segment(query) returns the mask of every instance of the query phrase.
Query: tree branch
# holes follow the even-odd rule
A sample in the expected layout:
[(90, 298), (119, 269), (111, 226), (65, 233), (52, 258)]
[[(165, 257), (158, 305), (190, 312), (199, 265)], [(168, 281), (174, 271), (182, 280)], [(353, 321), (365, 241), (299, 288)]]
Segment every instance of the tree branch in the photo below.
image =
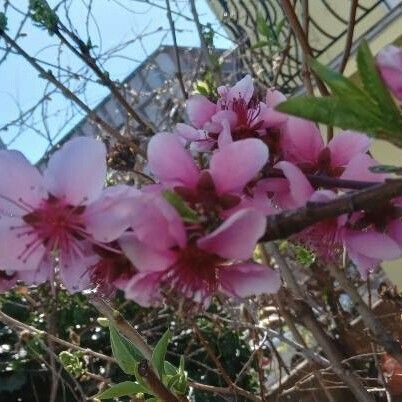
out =
[(343, 214), (364, 210), (372, 209), (378, 203), (383, 203), (397, 197), (402, 195), (402, 179), (390, 179), (383, 183), (374, 185), (361, 191), (351, 192), (325, 203), (309, 203), (305, 206), (297, 209), (280, 213), (267, 217), (267, 227), (266, 232), (261, 241), (268, 241), (285, 238), (297, 233), (310, 226), (325, 219), (335, 218)]

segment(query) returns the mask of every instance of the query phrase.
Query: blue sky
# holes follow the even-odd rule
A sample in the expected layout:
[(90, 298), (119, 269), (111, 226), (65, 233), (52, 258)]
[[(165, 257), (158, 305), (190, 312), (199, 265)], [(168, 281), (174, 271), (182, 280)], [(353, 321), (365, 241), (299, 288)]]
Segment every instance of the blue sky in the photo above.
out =
[[(104, 52), (125, 41), (135, 38), (141, 33), (146, 34), (142, 42), (136, 41), (115, 56), (106, 60), (104, 66), (109, 72), (112, 78), (122, 80), (135, 69), (138, 64), (162, 44), (172, 44), (165, 9), (165, 0), (152, 0), (158, 6), (151, 6), (143, 1), (129, 0), (94, 0), (92, 11), (93, 17), (89, 16), (89, 32), (85, 29), (87, 16), (83, 4), (89, 0), (71, 0), (70, 19), (84, 41), (89, 35), (93, 44), (97, 46), (96, 51)], [(70, 104), (60, 95), (54, 94), (46, 105), (46, 110), (38, 109), (29, 122), (29, 127), (24, 127), (20, 130), (12, 126), (6, 131), (0, 131), (0, 135), (3, 141), (11, 149), (21, 150), (34, 163), (42, 156), (49, 144), (48, 140), (38, 135), (34, 128), (46, 129), (51, 137), (61, 130), (61, 134), (55, 141), (59, 140), (83, 115), (72, 116)], [(43, 95), (47, 83), (38, 77), (38, 73), (19, 56), (11, 54), (0, 66), (0, 127), (19, 116), (20, 110), (24, 111), (35, 105)], [(22, 31), (24, 35), (18, 42), (30, 54), (51, 63), (57, 63), (58, 58), (62, 59), (63, 66), (77, 72), (83, 66), (66, 50), (59, 54), (56, 39), (51, 37), (43, 30), (28, 22)], [(231, 47), (230, 43), (215, 17), (204, 0), (197, 0), (196, 4), (202, 23), (210, 22), (217, 32), (215, 46), (222, 48)], [(182, 17), (175, 15), (175, 21), (179, 46), (199, 46), (199, 40), (194, 24)], [(108, 91), (98, 84), (91, 84), (82, 96), (89, 105), (94, 106), (107, 95)], [(10, 37), (14, 35), (21, 19), (17, 11), (9, 9), (7, 13)], [(187, 0), (171, 0), (172, 9), (190, 17), (191, 15)], [(27, 1), (21, 1), (13, 3), (25, 10)], [(43, 122), (42, 112), (52, 116)], [(58, 1), (49, 1), (53, 6)], [(0, 49), (0, 59), (4, 52)], [(4, 43), (0, 43), (0, 47), (4, 48)], [(76, 87), (81, 84), (77, 80)]]

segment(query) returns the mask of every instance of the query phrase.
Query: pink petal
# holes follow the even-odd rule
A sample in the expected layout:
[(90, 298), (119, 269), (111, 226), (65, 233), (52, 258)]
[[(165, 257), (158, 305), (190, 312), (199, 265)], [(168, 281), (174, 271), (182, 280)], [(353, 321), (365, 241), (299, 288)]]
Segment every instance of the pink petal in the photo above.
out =
[(79, 256), (70, 254), (62, 254), (60, 256), (59, 273), (61, 281), (66, 288), (70, 293), (74, 293), (89, 289), (92, 287), (91, 275), (91, 269), (99, 262), (100, 258), (98, 255), (92, 254)]
[(288, 180), (289, 186), (290, 197), (286, 203), (283, 207), (288, 208), (292, 208), (304, 206), (313, 193), (314, 190), (310, 183), (304, 175), (301, 170), (291, 163), (286, 161), (283, 161), (276, 164), (275, 167), (281, 169), (287, 180)]
[(174, 133), (185, 139), (189, 141), (197, 141), (205, 139), (205, 132), (202, 130), (198, 130), (194, 128), (193, 127), (183, 123), (178, 123), (174, 129)]
[(401, 250), (397, 243), (392, 238), (385, 234), (374, 231), (362, 232), (352, 230), (348, 230), (344, 237), (344, 240), (347, 250), (360, 254), (369, 258), (384, 260), (390, 260), (398, 258), (401, 254)]
[(230, 259), (246, 259), (250, 258), (252, 254), (257, 242), (265, 232), (266, 222), (264, 215), (256, 210), (250, 209), (246, 209), (237, 212), (224, 221), (215, 231), (199, 239), (197, 242), (198, 247), (206, 251), (217, 254), (222, 257)]
[(333, 191), (329, 190), (317, 190), (311, 195), (310, 200), (312, 202), (322, 203), (327, 202), (336, 198), (338, 196)]
[(305, 162), (315, 163), (320, 152), (324, 147), (324, 143), (319, 129), (316, 124), (306, 120), (294, 117), (289, 117), (284, 126), (282, 138), (282, 148), (284, 151), (284, 156), (286, 160), (296, 163), (307, 163)]
[(218, 140), (218, 145), (220, 149), (229, 144), (233, 143), (233, 139), (231, 133), (230, 127), (228, 121), (224, 120), (223, 122), (222, 120), (222, 130), (219, 135)]
[(376, 59), (378, 68), (383, 79), (388, 87), (392, 92), (397, 99), (402, 100), (402, 49), (393, 45), (388, 45), (381, 50), (378, 54)]
[(268, 294), (276, 293), (279, 289), (281, 285), (281, 279), (278, 272), (266, 266), (254, 263), (244, 263), (222, 268), (219, 270), (219, 274), (222, 290), (231, 296), (243, 298), (253, 295)]
[(164, 183), (170, 185), (183, 185), (191, 187), (195, 186), (198, 180), (199, 174), (199, 170), (194, 161), (190, 153), (185, 149), (176, 136), (169, 134), (159, 133), (152, 137), (148, 145), (148, 162), (150, 170)]
[[(223, 124), (223, 121), (227, 121), (229, 124), (229, 128), (232, 129), (236, 127), (237, 121), (238, 120), (237, 115), (234, 111), (230, 110), (221, 110), (216, 113), (212, 118), (212, 122), (218, 124), (221, 128)], [(215, 132), (212, 127), (208, 127), (207, 125), (207, 128), (211, 128), (212, 129), (208, 131)]]
[(266, 110), (264, 114), (263, 112), (264, 127), (269, 128), (278, 126), (286, 122), (289, 116), (281, 112), (277, 112), (274, 108), (282, 102), (286, 101), (286, 97), (280, 91), (274, 90), (268, 90), (266, 97), (266, 102), (269, 107)]
[(189, 98), (187, 102), (186, 109), (190, 122), (197, 128), (203, 128), (204, 124), (210, 120), (212, 116), (217, 110), (217, 106), (206, 98), (205, 96), (199, 95), (194, 95)]
[(257, 139), (246, 139), (226, 145), (212, 156), (210, 163), (210, 172), (218, 192), (222, 194), (228, 192), (238, 192), (242, 190), (247, 183), (253, 179), (266, 163), (268, 159), (268, 148), (263, 142)]
[(165, 250), (175, 246), (184, 247), (187, 242), (187, 237), (183, 222), (176, 210), (159, 195), (149, 194), (145, 194), (137, 198), (132, 208), (131, 225), (136, 235), (139, 240), (160, 250)]
[(46, 170), (44, 174), (45, 185), (49, 193), (59, 198), (64, 198), (66, 202), (72, 205), (85, 205), (90, 203), (97, 198), (100, 194), (104, 184), (106, 176), (106, 147), (102, 142), (88, 137), (78, 137), (69, 141), (51, 156)]
[(370, 147), (372, 141), (367, 135), (351, 131), (343, 131), (337, 135), (329, 142), (328, 147), (331, 151), (331, 166), (344, 166), (355, 156), (359, 154), (366, 153)]
[(141, 273), (137, 274), (129, 281), (124, 289), (125, 293), (125, 297), (134, 301), (144, 307), (148, 307), (160, 304), (161, 300), (160, 287), (161, 278), (164, 272), (153, 272), (151, 273)]
[(344, 171), (340, 177), (341, 179), (350, 180), (364, 181), (375, 182), (383, 182), (388, 176), (384, 174), (372, 173), (368, 168), (379, 164), (367, 154), (359, 154), (352, 158), (346, 167)]
[(43, 188), (43, 180), (38, 170), (33, 166), (29, 162), (19, 151), (10, 151), (0, 150), (0, 213), (8, 214), (21, 215), (26, 214), (27, 210), (38, 206), (46, 194)]
[(229, 88), (225, 87), (219, 87), (218, 90), (219, 95), (229, 101), (236, 99), (242, 98), (247, 104), (251, 100), (254, 90), (252, 77), (250, 75), (246, 75), (246, 76), (236, 83), (233, 87)]
[[(37, 270), (42, 261), (45, 256), (46, 250), (42, 243), (37, 241), (37, 233), (20, 218), (16, 217), (1, 216), (0, 219), (0, 266), (8, 270), (19, 271)], [(32, 246), (27, 250), (28, 244), (32, 244)]]
[(50, 279), (53, 268), (50, 258), (44, 258), (42, 262), (39, 266), (37, 270), (33, 271), (17, 271), (17, 278), (25, 284), (29, 286), (32, 285), (37, 286), (44, 283)]
[(159, 250), (147, 244), (140, 242), (134, 233), (127, 233), (119, 238), (118, 242), (124, 253), (137, 269), (142, 272), (157, 271), (161, 271), (165, 270), (175, 262), (177, 258), (177, 254), (169, 250)]
[(349, 250), (348, 253), (349, 257), (353, 262), (358, 270), (362, 278), (362, 279), (366, 280), (368, 276), (368, 274), (372, 272), (380, 265), (381, 261), (380, 259), (374, 259), (358, 253), (353, 250)]
[(398, 243), (398, 244), (402, 249), (402, 220), (400, 219), (396, 219), (389, 224), (387, 228), (387, 231), (390, 237)]
[(135, 202), (135, 197), (140, 192), (132, 187), (123, 185), (116, 185), (103, 190), (99, 198), (86, 209), (84, 213), (84, 218), (86, 231), (94, 237), (98, 241), (104, 242), (108, 243), (116, 239), (126, 230), (130, 227), (130, 219), (133, 205)]

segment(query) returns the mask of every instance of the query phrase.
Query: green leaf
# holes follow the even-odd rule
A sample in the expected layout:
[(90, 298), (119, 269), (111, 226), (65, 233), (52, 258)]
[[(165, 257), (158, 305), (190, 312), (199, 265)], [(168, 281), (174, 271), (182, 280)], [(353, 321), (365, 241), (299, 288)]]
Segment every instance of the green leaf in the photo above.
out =
[(111, 345), (113, 354), (122, 370), (128, 374), (135, 374), (135, 369), (137, 362), (143, 358), (141, 354), (135, 346), (129, 341), (120, 334), (114, 326), (110, 324), (109, 326), (110, 334)]
[(371, 103), (371, 101), (367, 94), (351, 81), (346, 78), (341, 74), (327, 67), (315, 60), (311, 59), (310, 64), (313, 70), (318, 76), (318, 77), (328, 85), (335, 95), (341, 97), (345, 96), (352, 97), (361, 101)]
[(311, 96), (292, 98), (278, 105), (276, 109), (279, 111), (321, 123), (346, 129), (350, 129), (372, 133), (385, 130), (384, 123), (378, 115), (361, 103), (353, 99), (329, 97), (319, 98)]
[(252, 47), (252, 49), (258, 49), (266, 46), (269, 45), (269, 42), (265, 40), (259, 40), (261, 41), (257, 41)]
[(166, 375), (172, 375), (172, 376), (176, 374), (178, 370), (175, 366), (168, 361), (165, 361), (164, 364), (164, 368)]
[(358, 49), (357, 56), (357, 62), (358, 68), (364, 87), (371, 97), (378, 105), (383, 119), (387, 121), (387, 125), (396, 127), (393, 131), (402, 133), (402, 129), (401, 116), (397, 107), (389, 91), (381, 78), (376, 66), (374, 57), (373, 56), (366, 41), (363, 41)]
[(260, 14), (258, 14), (256, 20), (257, 29), (259, 33), (267, 38), (269, 38), (272, 34), (272, 33), (268, 24), (265, 18)]
[(134, 395), (138, 393), (147, 393), (147, 389), (144, 389), (144, 387), (138, 383), (129, 381), (125, 381), (114, 385), (109, 388), (103, 392), (95, 396), (95, 398), (102, 399), (106, 399), (115, 398), (123, 396), (129, 396)]
[(165, 190), (162, 194), (166, 201), (170, 203), (173, 206), (183, 219), (185, 221), (190, 223), (194, 223), (198, 222), (198, 216), (195, 210), (191, 209), (187, 204), (178, 194), (173, 191), (169, 190)]
[(168, 329), (163, 335), (155, 347), (152, 356), (152, 363), (158, 374), (161, 379), (165, 373), (164, 366), (167, 348), (172, 336), (171, 331)]
[(375, 165), (377, 166), (373, 166), (369, 167), (369, 170), (374, 173), (390, 173), (398, 175), (402, 175), (402, 167), (395, 166), (389, 165)]

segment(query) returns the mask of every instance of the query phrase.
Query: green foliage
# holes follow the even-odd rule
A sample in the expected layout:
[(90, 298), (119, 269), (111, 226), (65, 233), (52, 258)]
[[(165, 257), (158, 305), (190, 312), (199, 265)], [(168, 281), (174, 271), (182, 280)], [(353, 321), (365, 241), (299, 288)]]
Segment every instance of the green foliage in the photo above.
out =
[(315, 61), (311, 61), (312, 68), (321, 80), (326, 83), (332, 92), (331, 96), (318, 98), (320, 97), (307, 96), (290, 99), (276, 107), (279, 111), (332, 126), (366, 132), (381, 138), (388, 137), (392, 141), (401, 141), (402, 131), (402, 117), (389, 91), (384, 84), (377, 70), (374, 59), (366, 42), (362, 42), (358, 50), (357, 61), (359, 74), (363, 85), (363, 89), (359, 87), (350, 80)]
[(51, 34), (55, 32), (57, 28), (58, 20), (57, 14), (53, 11), (45, 0), (29, 0), (29, 6), (30, 14), (33, 21), (39, 26), (47, 29)]
[(0, 33), (5, 31), (7, 28), (7, 18), (4, 12), (0, 12)]
[(279, 50), (281, 46), (280, 36), (285, 26), (286, 19), (282, 19), (274, 25), (270, 24), (270, 22), (264, 19), (264, 17), (260, 14), (259, 14), (256, 21), (257, 25), (257, 30), (259, 34), (264, 38), (258, 41), (257, 43), (253, 45), (252, 49), (264, 48), (262, 47), (269, 46), (272, 50), (272, 48), (276, 48)]
[(138, 383), (130, 381), (125, 381), (118, 384), (112, 386), (106, 390), (96, 396), (95, 398), (100, 399), (108, 399), (120, 397), (125, 396), (130, 396), (135, 395), (139, 393), (146, 393), (147, 391), (143, 386)]
[(83, 363), (81, 360), (82, 356), (82, 352), (74, 352), (62, 351), (59, 355), (60, 362), (66, 370), (68, 372), (75, 377), (79, 377), (83, 375), (86, 371)]
[(402, 167), (398, 166), (386, 165), (375, 165), (377, 166), (373, 166), (369, 167), (369, 170), (374, 173), (386, 173), (391, 174), (402, 175)]
[(302, 266), (309, 267), (315, 262), (316, 258), (315, 254), (311, 251), (304, 247), (300, 245), (295, 245), (294, 244), (293, 249), (294, 250), (296, 259)]
[(196, 212), (188, 206), (186, 202), (175, 192), (170, 190), (163, 191), (163, 196), (166, 200), (168, 202), (173, 206), (185, 222), (194, 223), (198, 222), (198, 216)]
[(109, 324), (111, 346), (113, 354), (121, 368), (125, 373), (135, 375), (136, 371), (136, 367), (138, 363), (142, 358), (141, 353), (137, 350), (133, 344), (120, 334), (116, 328), (111, 324)]
[(163, 335), (158, 342), (154, 349), (152, 356), (152, 364), (156, 371), (161, 379), (165, 373), (164, 366), (166, 355), (167, 348), (172, 336), (169, 328)]

